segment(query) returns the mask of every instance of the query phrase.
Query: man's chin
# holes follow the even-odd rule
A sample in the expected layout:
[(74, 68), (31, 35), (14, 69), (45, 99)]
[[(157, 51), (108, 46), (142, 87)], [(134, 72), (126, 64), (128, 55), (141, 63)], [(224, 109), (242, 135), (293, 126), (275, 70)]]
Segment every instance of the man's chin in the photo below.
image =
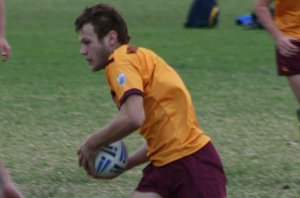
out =
[(91, 66), (91, 70), (92, 72), (96, 72), (100, 70), (101, 70), (101, 68), (96, 66)]

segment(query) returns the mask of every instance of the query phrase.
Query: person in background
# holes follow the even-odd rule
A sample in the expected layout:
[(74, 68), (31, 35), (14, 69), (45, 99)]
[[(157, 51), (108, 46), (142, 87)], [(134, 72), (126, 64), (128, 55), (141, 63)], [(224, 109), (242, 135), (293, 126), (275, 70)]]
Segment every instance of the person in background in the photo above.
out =
[[(23, 196), (12, 181), (10, 175), (8, 171), (0, 160), (0, 198), (22, 198)], [(7, 41), (5, 35), (5, 14), (4, 1), (0, 0), (0, 51), (3, 58), (2, 60), (5, 61), (10, 58), (11, 54), (11, 50), (10, 46)]]
[(188, 13), (187, 19), (184, 25), (185, 28), (213, 28), (217, 26), (219, 17), (220, 10), (218, 6), (217, 0), (193, 0)]
[(82, 14), (76, 19), (75, 24), (81, 46), (80, 52), (90, 65), (92, 71), (105, 70), (105, 75), (113, 99), (120, 111), (104, 126), (88, 136), (77, 152), (79, 164), (85, 169), (88, 175), (95, 178), (104, 179), (96, 176), (94, 164), (96, 156), (100, 148), (125, 137), (137, 130), (145, 138), (146, 143), (129, 156), (126, 171), (145, 162), (149, 162), (143, 171), (143, 177), (135, 190), (130, 197), (135, 198), (226, 198), (226, 179), (221, 160), (210, 138), (200, 129), (190, 95), (182, 80), (175, 70), (153, 51), (145, 48), (128, 45), (130, 38), (124, 18), (112, 6), (105, 4), (98, 4), (84, 10)]
[[(264, 27), (270, 34), (275, 42), (276, 46), (276, 58), (278, 75), (287, 77), (290, 87), (296, 97), (299, 104), (300, 104), (300, 0), (275, 0), (275, 7), (274, 20), (269, 11), (269, 5), (274, 1), (270, 0), (255, 0), (255, 12), (261, 23)], [(300, 108), (297, 108), (297, 114), (300, 122)]]

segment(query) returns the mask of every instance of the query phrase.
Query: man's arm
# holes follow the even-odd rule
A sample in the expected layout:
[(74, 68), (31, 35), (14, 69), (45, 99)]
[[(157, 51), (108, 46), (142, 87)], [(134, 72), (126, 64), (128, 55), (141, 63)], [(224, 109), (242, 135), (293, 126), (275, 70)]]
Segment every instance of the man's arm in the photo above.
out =
[(138, 95), (129, 96), (121, 107), (120, 110), (114, 118), (104, 127), (95, 132), (87, 137), (87, 138), (78, 151), (79, 165), (84, 167), (84, 168), (90, 176), (94, 176), (95, 171), (94, 162), (99, 149), (100, 148), (111, 143), (123, 138), (136, 130), (142, 126), (145, 120), (145, 116), (143, 102), (143, 97)]
[(264, 27), (271, 35), (275, 41), (279, 41), (283, 36), (283, 35), (276, 26), (275, 24), (269, 8), (271, 1), (269, 0), (256, 0), (255, 3), (255, 11), (257, 16)]
[(294, 38), (286, 36), (280, 31), (276, 25), (270, 12), (269, 8), (271, 1), (272, 0), (256, 0), (255, 3), (255, 12), (260, 21), (266, 30), (269, 32), (276, 43), (280, 53), (285, 56), (291, 56), (298, 52), (298, 48), (294, 45), (293, 46), (292, 42), (299, 39), (295, 38)]
[(0, 0), (0, 38), (6, 37), (5, 36), (5, 22), (6, 20), (5, 15), (4, 0)]
[(127, 99), (121, 107), (120, 110), (114, 118), (104, 127), (98, 131), (93, 134), (95, 136), (91, 140), (91, 148), (99, 148), (108, 144), (116, 141), (128, 135), (142, 126), (144, 122), (145, 118), (143, 103), (143, 97), (139, 95), (131, 95)]
[(5, 11), (4, 0), (0, 0), (0, 50), (1, 54), (4, 58), (3, 57), (2, 61), (5, 61), (10, 58), (11, 54), (11, 48), (9, 44), (6, 39), (5, 32), (6, 24)]
[(144, 145), (135, 151), (135, 153), (134, 153), (129, 157), (128, 162), (126, 166), (126, 170), (129, 170), (135, 167), (136, 166), (137, 166), (146, 162), (150, 160), (147, 157), (147, 144)]

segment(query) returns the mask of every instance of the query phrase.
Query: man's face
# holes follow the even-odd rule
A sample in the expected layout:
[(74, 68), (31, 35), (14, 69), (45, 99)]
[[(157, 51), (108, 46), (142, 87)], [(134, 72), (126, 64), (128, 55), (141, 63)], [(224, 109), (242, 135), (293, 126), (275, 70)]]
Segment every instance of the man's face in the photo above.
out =
[(91, 70), (95, 72), (105, 68), (104, 67), (107, 65), (108, 59), (111, 53), (111, 50), (109, 49), (108, 42), (106, 36), (101, 40), (99, 42), (99, 40), (94, 30), (93, 24), (89, 23), (85, 24), (79, 32), (79, 40), (81, 45), (80, 50), (80, 52), (85, 58), (91, 66)]

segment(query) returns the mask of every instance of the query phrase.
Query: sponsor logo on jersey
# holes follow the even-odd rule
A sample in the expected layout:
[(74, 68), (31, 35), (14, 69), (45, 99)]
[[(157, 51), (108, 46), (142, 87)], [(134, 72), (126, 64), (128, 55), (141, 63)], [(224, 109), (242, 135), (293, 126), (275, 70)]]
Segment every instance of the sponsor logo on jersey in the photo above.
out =
[(117, 77), (117, 81), (120, 86), (124, 86), (125, 85), (127, 80), (125, 75), (126, 74), (122, 73)]

